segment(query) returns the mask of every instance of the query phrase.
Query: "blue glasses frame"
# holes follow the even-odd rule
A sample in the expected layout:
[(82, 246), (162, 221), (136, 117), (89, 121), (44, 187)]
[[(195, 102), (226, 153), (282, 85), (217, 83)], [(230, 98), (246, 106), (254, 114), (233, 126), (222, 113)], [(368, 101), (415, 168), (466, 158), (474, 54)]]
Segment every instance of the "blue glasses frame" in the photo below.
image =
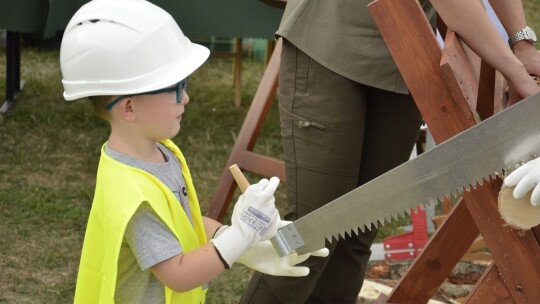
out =
[(141, 93), (127, 95), (123, 95), (118, 97), (112, 101), (106, 106), (106, 110), (109, 111), (111, 110), (113, 106), (123, 99), (127, 97), (137, 96), (144, 95), (155, 95), (168, 92), (176, 92), (176, 100), (178, 104), (182, 101), (183, 95), (184, 90), (187, 90), (188, 79), (187, 77), (182, 80), (172, 87)]

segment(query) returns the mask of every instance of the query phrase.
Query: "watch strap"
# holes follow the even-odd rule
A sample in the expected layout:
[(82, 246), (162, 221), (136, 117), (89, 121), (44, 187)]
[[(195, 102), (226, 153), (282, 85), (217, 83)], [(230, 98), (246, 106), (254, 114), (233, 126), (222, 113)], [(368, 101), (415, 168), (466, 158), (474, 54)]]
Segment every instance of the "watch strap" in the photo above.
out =
[[(508, 41), (508, 42), (511, 48), (512, 47), (518, 42), (524, 40), (526, 40), (531, 43), (536, 43), (535, 39), (533, 40), (534, 35), (535, 36), (533, 31), (530, 27), (526, 26), (526, 27), (520, 30), (511, 36)], [(527, 32), (531, 32), (533, 33), (533, 37), (529, 37), (530, 36), (525, 33)]]

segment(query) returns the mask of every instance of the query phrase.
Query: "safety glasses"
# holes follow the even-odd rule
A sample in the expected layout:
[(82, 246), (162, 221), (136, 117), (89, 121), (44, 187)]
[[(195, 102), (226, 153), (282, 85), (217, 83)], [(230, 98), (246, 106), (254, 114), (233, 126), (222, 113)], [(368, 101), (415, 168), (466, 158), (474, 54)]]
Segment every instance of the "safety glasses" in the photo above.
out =
[(170, 87), (153, 91), (141, 93), (120, 96), (109, 103), (106, 107), (107, 111), (111, 110), (114, 105), (123, 99), (127, 97), (137, 96), (142, 95), (153, 95), (170, 92), (176, 92), (176, 100), (178, 104), (182, 101), (183, 95), (184, 90), (187, 90), (188, 80), (187, 76), (186, 78), (182, 80), (172, 87)]

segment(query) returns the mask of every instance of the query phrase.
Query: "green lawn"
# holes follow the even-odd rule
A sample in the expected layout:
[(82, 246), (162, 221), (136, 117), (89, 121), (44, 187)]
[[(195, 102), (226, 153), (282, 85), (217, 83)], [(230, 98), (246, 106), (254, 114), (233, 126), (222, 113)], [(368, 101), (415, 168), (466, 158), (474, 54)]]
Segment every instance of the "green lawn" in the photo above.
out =
[[(100, 147), (107, 137), (108, 129), (105, 123), (96, 118), (88, 102), (67, 102), (63, 100), (58, 61), (58, 50), (23, 47), (21, 72), (26, 84), (16, 103), (7, 113), (0, 116), (0, 303), (67, 303), (72, 301), (79, 256), (95, 183), (95, 175)], [(243, 102), (240, 108), (234, 108), (231, 61), (223, 59), (210, 59), (190, 80), (189, 92), (191, 100), (185, 115), (181, 132), (174, 140), (182, 149), (189, 163), (204, 213), (207, 208), (264, 69), (263, 62), (247, 60), (243, 62)], [(208, 297), (208, 303), (236, 303), (251, 274), (245, 267), (236, 266), (215, 281)], [(278, 116), (275, 102), (255, 148), (260, 153), (280, 158), (281, 152)], [(525, 4), (530, 25), (540, 33), (539, 0), (527, 0)], [(4, 100), (5, 84), (5, 50), (0, 48), (0, 100)], [(379, 239), (400, 231), (399, 222), (382, 229)], [(279, 207), (284, 209), (283, 184), (277, 193)], [(250, 181), (256, 181), (259, 177), (248, 175)]]

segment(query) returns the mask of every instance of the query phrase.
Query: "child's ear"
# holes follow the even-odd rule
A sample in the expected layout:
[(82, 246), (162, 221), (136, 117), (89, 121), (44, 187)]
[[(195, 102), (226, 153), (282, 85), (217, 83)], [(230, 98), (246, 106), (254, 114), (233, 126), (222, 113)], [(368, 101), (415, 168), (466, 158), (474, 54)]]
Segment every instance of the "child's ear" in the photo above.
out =
[(128, 121), (134, 121), (136, 117), (135, 112), (133, 109), (133, 100), (131, 97), (127, 97), (120, 101), (117, 106), (120, 116), (124, 119)]

